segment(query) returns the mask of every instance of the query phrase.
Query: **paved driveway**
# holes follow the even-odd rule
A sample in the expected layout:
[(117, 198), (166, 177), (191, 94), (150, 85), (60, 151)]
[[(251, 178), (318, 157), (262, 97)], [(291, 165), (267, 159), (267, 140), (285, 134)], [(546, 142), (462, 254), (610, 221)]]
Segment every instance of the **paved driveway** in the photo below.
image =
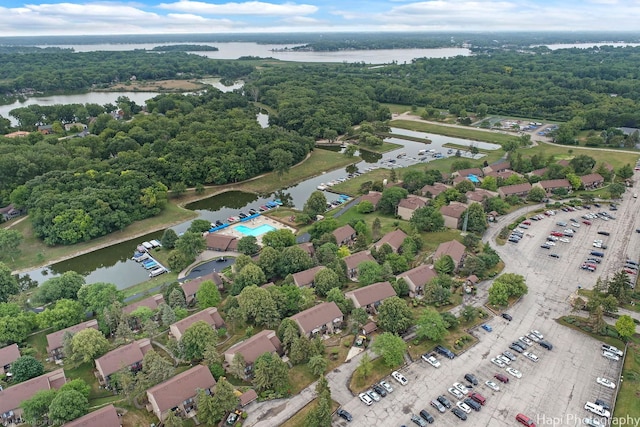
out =
[[(569, 243), (558, 243), (552, 250), (540, 249), (550, 231), (559, 228), (555, 223), (560, 220), (566, 222), (573, 217), (578, 218), (587, 211), (561, 212), (555, 216), (533, 223), (520, 243), (497, 246), (493, 243), (501, 228), (523, 213), (514, 212), (493, 225), (484, 237), (491, 242), (506, 264), (505, 272), (513, 272), (524, 275), (530, 291), (516, 306), (509, 310), (515, 320), (509, 322), (499, 317), (488, 322), (494, 329), (490, 334), (480, 329), (473, 332), (481, 341), (471, 350), (452, 360), (442, 360), (442, 367), (436, 369), (421, 361), (410, 364), (403, 372), (410, 382), (404, 387), (389, 378), (395, 389), (394, 393), (369, 407), (354, 397), (343, 406), (354, 415), (353, 426), (375, 426), (410, 425), (410, 416), (426, 408), (436, 419), (437, 425), (515, 426), (515, 414), (521, 412), (534, 419), (537, 425), (570, 426), (582, 425), (582, 418), (591, 415), (582, 408), (586, 401), (594, 401), (597, 397), (612, 403), (614, 392), (596, 383), (596, 377), (603, 376), (617, 383), (621, 364), (601, 357), (600, 342), (558, 324), (555, 319), (570, 312), (569, 300), (579, 287), (592, 288), (599, 275), (610, 275), (619, 270), (627, 257), (637, 261), (640, 256), (640, 234), (634, 232), (640, 226), (637, 199), (632, 199), (632, 192), (639, 192), (637, 186), (626, 193), (618, 211), (611, 212), (618, 219), (611, 221), (593, 220), (591, 226), (582, 224)], [(550, 352), (535, 344), (530, 349), (541, 359), (536, 363), (520, 356), (511, 365), (523, 373), (522, 379), (513, 378), (496, 393), (481, 384), (498, 372), (505, 372), (491, 363), (490, 359), (506, 349), (510, 343), (532, 329), (540, 330), (555, 347)], [(477, 388), (488, 400), (480, 412), (472, 412), (465, 425), (449, 411), (440, 415), (428, 402), (442, 393), (453, 400), (447, 389), (454, 382), (464, 382), (463, 377), (466, 372), (474, 373), (482, 382)], [(594, 274), (578, 268), (592, 248), (593, 239), (601, 237), (609, 244), (603, 261)], [(598, 229), (611, 232), (609, 237), (596, 235)], [(346, 426), (346, 422), (336, 417), (333, 425)], [(561, 256), (557, 259), (547, 256), (551, 251)]]

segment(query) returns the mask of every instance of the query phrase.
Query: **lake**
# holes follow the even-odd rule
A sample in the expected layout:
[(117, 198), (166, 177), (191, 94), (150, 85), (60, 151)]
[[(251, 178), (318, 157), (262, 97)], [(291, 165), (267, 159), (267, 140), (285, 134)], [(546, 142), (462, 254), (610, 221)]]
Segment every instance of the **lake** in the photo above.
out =
[(565, 49), (575, 48), (586, 49), (591, 48), (595, 46), (608, 46), (621, 47), (630, 46), (635, 47), (640, 46), (640, 43), (613, 42), (596, 42), (592, 43), (581, 43), (559, 44), (537, 45), (533, 45), (530, 47), (547, 46), (550, 50)]
[(121, 44), (53, 45), (42, 45), (38, 47), (54, 46), (65, 48), (72, 48), (78, 52), (101, 51), (125, 51), (139, 49), (150, 50), (157, 46), (185, 44), (193, 44), (215, 46), (219, 51), (200, 51), (192, 53), (215, 59), (237, 59), (244, 56), (269, 57), (284, 61), (305, 62), (346, 62), (350, 63), (361, 62), (372, 64), (384, 64), (396, 61), (400, 63), (408, 62), (416, 58), (442, 58), (458, 56), (471, 56), (470, 50), (465, 48), (411, 49), (354, 50), (331, 52), (298, 52), (282, 51), (282, 49), (292, 48), (299, 45), (261, 44), (249, 42), (224, 42), (220, 43), (202, 42), (190, 42), (188, 43), (155, 43)]
[[(31, 278), (39, 283), (70, 270), (76, 271), (85, 276), (87, 283), (108, 282), (116, 284), (119, 289), (123, 289), (148, 279), (148, 272), (131, 258), (137, 245), (144, 241), (161, 238), (163, 232), (159, 231), (125, 242), (43, 268), (33, 270), (27, 273)], [(347, 178), (346, 168), (323, 173), (275, 193), (260, 195), (237, 191), (227, 192), (189, 204), (185, 207), (198, 213), (198, 218), (213, 222), (235, 216), (241, 211), (246, 211), (251, 208), (257, 209), (266, 202), (276, 197), (288, 202), (293, 207), (301, 209), (311, 193), (320, 185), (342, 178)], [(420, 154), (422, 150), (432, 149), (442, 153), (444, 157), (453, 156), (443, 144), (450, 143), (462, 146), (475, 145), (479, 148), (491, 150), (500, 148), (499, 145), (395, 128), (391, 128), (392, 136), (384, 140), (401, 145), (396, 149), (383, 154), (363, 152), (363, 160), (355, 164), (360, 173), (377, 168), (392, 168), (403, 167), (418, 163), (426, 163), (435, 159), (431, 156)], [(190, 221), (172, 227), (178, 234), (186, 231), (190, 225)], [(403, 135), (429, 139), (430, 144), (402, 139)], [(327, 201), (338, 200), (339, 194), (324, 191)], [(462, 157), (478, 159), (485, 155), (481, 154), (472, 156), (470, 152), (462, 151)], [(397, 158), (400, 153), (404, 154), (401, 158)]]

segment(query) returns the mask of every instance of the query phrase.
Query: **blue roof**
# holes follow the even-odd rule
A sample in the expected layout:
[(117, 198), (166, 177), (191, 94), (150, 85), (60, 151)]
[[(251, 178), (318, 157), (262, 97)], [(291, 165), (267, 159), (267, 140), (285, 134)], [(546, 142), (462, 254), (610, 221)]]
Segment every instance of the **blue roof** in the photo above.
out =
[(472, 174), (471, 174), (466, 177), (472, 182), (475, 183), (479, 183), (480, 181), (478, 177)]

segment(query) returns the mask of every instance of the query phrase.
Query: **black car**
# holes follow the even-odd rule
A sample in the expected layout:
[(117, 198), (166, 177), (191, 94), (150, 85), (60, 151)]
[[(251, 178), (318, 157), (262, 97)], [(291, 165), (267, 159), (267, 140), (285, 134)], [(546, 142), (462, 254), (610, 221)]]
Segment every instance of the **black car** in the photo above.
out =
[(421, 427), (424, 427), (428, 424), (422, 418), (416, 415), (412, 415), (411, 420), (414, 423)]
[(511, 349), (519, 353), (523, 353), (524, 351), (524, 349), (517, 343), (513, 343), (508, 347)]
[(345, 410), (341, 408), (336, 411), (337, 415), (342, 418), (349, 422), (351, 422), (353, 418), (351, 414)]
[(220, 220), (216, 220), (215, 222), (215, 226), (222, 226), (223, 224), (224, 223)]
[(597, 234), (608, 236), (610, 235), (610, 232), (606, 231), (598, 231)]
[(239, 216), (239, 218), (243, 219), (247, 217), (248, 215), (243, 212), (240, 212), (238, 216)]
[(463, 421), (467, 420), (467, 416), (465, 412), (460, 409), (456, 407), (452, 409), (452, 413), (458, 418)]
[(548, 255), (550, 256), (548, 257), (559, 258), (560, 258), (560, 255), (553, 253), (552, 253)]
[(471, 373), (467, 373), (464, 377), (467, 381), (475, 386), (478, 385), (478, 381), (476, 377), (472, 374)]
[(253, 215), (257, 213), (258, 212), (254, 209), (249, 209), (249, 211), (248, 211), (250, 215)]
[(430, 424), (434, 422), (434, 420), (433, 416), (428, 413), (425, 409), (424, 409), (419, 412), (420, 416)]
[(605, 410), (610, 411), (611, 409), (610, 405), (608, 403), (601, 399), (596, 399), (594, 403), (597, 405), (599, 405), (605, 409)]
[(544, 340), (540, 340), (538, 343), (540, 346), (548, 350), (552, 350), (553, 349), (553, 345), (549, 342)]
[(481, 410), (481, 406), (480, 403), (479, 403), (474, 400), (470, 398), (466, 398), (465, 400), (464, 398), (464, 403), (466, 404), (477, 412)]
[(552, 247), (546, 244), (542, 244), (540, 247), (544, 249), (549, 249)]
[(450, 358), (448, 359), (452, 359), (456, 356), (455, 355), (452, 351), (445, 347), (440, 345), (438, 345), (435, 347), (435, 351), (440, 354), (444, 356)]
[(448, 409), (450, 409), (452, 405), (450, 401), (443, 395), (439, 395), (437, 399), (440, 403)]
[(507, 313), (502, 313), (502, 317), (507, 320), (510, 321), (514, 320), (513, 319), (512, 316)]
[(387, 392), (383, 387), (378, 384), (374, 384), (373, 387), (374, 391), (383, 397), (386, 397), (387, 393)]
[(594, 207), (599, 208), (602, 206), (598, 203), (594, 203)]

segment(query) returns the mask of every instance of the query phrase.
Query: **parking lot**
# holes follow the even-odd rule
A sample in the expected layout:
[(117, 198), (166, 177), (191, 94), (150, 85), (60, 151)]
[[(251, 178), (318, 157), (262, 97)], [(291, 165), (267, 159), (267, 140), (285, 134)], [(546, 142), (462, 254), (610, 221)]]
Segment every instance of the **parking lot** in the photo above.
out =
[[(592, 225), (583, 224), (581, 216), (588, 212), (608, 210), (609, 205), (571, 212), (558, 211), (555, 215), (531, 223), (520, 242), (494, 246), (506, 264), (505, 271), (524, 275), (530, 292), (508, 312), (514, 317), (511, 323), (497, 316), (488, 322), (494, 331), (487, 332), (479, 328), (472, 333), (481, 339), (473, 348), (452, 360), (439, 357), (442, 366), (436, 369), (422, 360), (414, 362), (401, 371), (410, 382), (404, 387), (391, 378), (386, 379), (395, 389), (393, 393), (368, 407), (355, 397), (342, 407), (353, 414), (353, 421), (347, 425), (364, 426), (412, 425), (410, 416), (425, 408), (433, 416), (437, 425), (466, 425), (449, 411), (441, 414), (428, 403), (442, 393), (455, 404), (456, 399), (446, 391), (455, 382), (467, 383), (463, 378), (466, 373), (476, 374), (480, 384), (474, 388), (488, 400), (479, 412), (472, 411), (468, 416), (467, 425), (482, 426), (514, 426), (516, 413), (524, 413), (539, 425), (569, 426), (582, 424), (583, 417), (596, 417), (584, 409), (585, 402), (600, 399), (612, 404), (614, 391), (596, 383), (596, 377), (605, 377), (617, 384), (621, 362), (611, 361), (602, 357), (601, 342), (560, 325), (554, 320), (571, 312), (569, 300), (579, 287), (591, 289), (599, 276), (607, 277), (621, 270), (627, 258), (637, 261), (640, 255), (640, 234), (634, 231), (640, 227), (637, 212), (639, 202), (631, 196), (639, 189), (637, 183), (635, 188), (628, 190), (614, 213), (616, 220), (591, 219)], [(489, 361), (531, 329), (538, 329), (555, 347), (550, 352), (535, 344), (529, 349), (541, 359), (535, 363), (518, 354), (511, 366), (523, 373), (522, 379), (516, 379)], [(551, 231), (568, 228), (555, 225), (559, 221), (569, 222), (570, 218), (579, 219), (580, 226), (568, 243), (558, 242), (550, 249), (540, 248)], [(595, 272), (581, 269), (582, 264), (591, 250), (603, 251), (605, 255)], [(513, 215), (492, 226), (485, 237), (493, 243), (499, 231), (517, 216)], [(494, 373), (505, 373), (511, 380), (507, 385), (492, 378)], [(500, 386), (500, 391), (491, 391), (483, 382), (491, 378)], [(600, 237), (608, 247), (604, 250), (593, 248), (593, 241)], [(333, 424), (346, 426), (347, 422), (336, 417)], [(610, 236), (598, 235), (596, 231), (608, 231)], [(549, 257), (550, 252), (558, 254), (559, 258)]]

